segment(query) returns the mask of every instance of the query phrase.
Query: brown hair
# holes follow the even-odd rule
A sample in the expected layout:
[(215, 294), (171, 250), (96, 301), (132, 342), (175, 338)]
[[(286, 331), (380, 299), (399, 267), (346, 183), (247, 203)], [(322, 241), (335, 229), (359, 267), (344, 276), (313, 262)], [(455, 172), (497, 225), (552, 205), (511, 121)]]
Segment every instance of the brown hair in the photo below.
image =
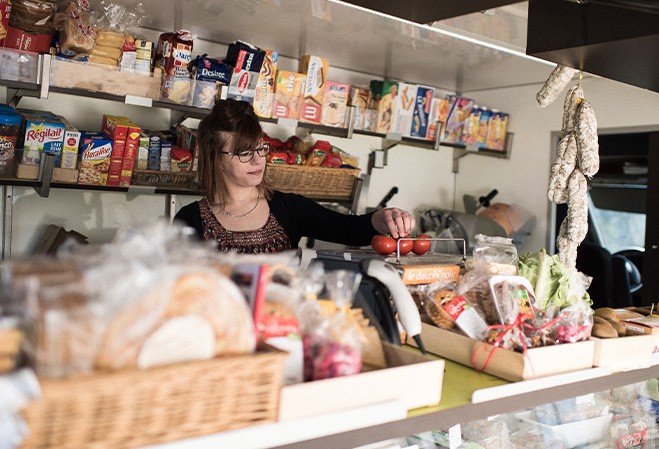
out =
[[(237, 153), (247, 150), (254, 150), (262, 138), (262, 130), (259, 120), (254, 111), (252, 105), (245, 101), (229, 99), (217, 101), (213, 109), (199, 124), (197, 135), (198, 167), (200, 187), (207, 198), (214, 206), (218, 201), (223, 204), (226, 193), (226, 188), (220, 163), (222, 151), (230, 151)], [(271, 190), (264, 179), (258, 187), (262, 195), (269, 199)], [(232, 145), (231, 151), (224, 149), (230, 141)]]

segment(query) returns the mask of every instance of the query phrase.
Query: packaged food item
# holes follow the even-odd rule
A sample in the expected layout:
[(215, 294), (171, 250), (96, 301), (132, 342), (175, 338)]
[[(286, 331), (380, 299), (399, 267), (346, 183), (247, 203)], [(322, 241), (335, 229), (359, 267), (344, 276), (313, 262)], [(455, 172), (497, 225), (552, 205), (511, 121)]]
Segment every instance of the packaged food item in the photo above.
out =
[[(147, 170), (147, 165), (149, 150), (150, 135), (143, 130), (140, 135), (138, 154), (135, 167), (139, 170)], [(158, 157), (159, 160), (159, 154)]]
[(11, 48), (40, 53), (48, 53), (50, 48), (50, 44), (55, 31), (54, 26), (54, 16), (57, 8), (55, 2), (40, 0), (13, 0), (11, 3), (11, 13), (9, 17), (6, 37), (4, 46)]
[(455, 321), (444, 306), (454, 300), (457, 295), (457, 283), (450, 281), (439, 281), (417, 287), (418, 291), (422, 292), (424, 296), (423, 304), (424, 308), (424, 312), (436, 326), (449, 330), (455, 328)]
[(315, 142), (311, 150), (307, 156), (305, 164), (311, 166), (321, 166), (327, 156), (331, 151), (332, 145), (327, 141), (320, 140)]
[(81, 137), (80, 164), (80, 170), (78, 180), (78, 184), (98, 185), (105, 186), (107, 182), (113, 143), (112, 139), (104, 133), (100, 132), (84, 131)]
[(487, 148), (487, 138), (489, 123), (490, 119), (492, 115), (492, 111), (484, 108), (480, 110), (479, 125), (477, 139), (476, 143), (478, 148)]
[(395, 100), (398, 93), (398, 83), (394, 82), (388, 82), (376, 80), (372, 80), (370, 86), (372, 95), (373, 109), (378, 110), (378, 116), (376, 128), (376, 132), (386, 134), (394, 131), (394, 124), (396, 121), (396, 107)]
[(12, 108), (8, 107), (7, 109), (0, 109), (0, 175), (5, 176), (14, 176), (16, 169), (16, 154), (15, 150), (20, 130), (22, 119), (20, 115)]
[(171, 172), (189, 172), (191, 168), (192, 157), (192, 153), (190, 150), (182, 148), (173, 145), (171, 152)]
[(148, 145), (147, 168), (149, 170), (160, 170), (161, 166), (161, 137), (153, 132), (148, 130), (149, 141)]
[(348, 101), (348, 106), (353, 107), (354, 119), (353, 125), (354, 129), (358, 129), (360, 130), (365, 129), (366, 121), (366, 112), (370, 102), (371, 92), (369, 88), (360, 86), (350, 86), (350, 93)]
[(520, 322), (529, 321), (533, 321), (535, 317), (535, 298), (532, 286), (526, 278), (520, 276), (504, 275), (496, 275), (489, 278), (489, 286), (491, 295), (501, 324), (511, 324), (519, 320)]
[(303, 89), (303, 95), (301, 108), (299, 114), (299, 120), (304, 122), (317, 123), (321, 123), (322, 113), (322, 108), (329, 68), (329, 59), (311, 55), (303, 55), (300, 61), (298, 72), (305, 74), (305, 81)]
[(111, 164), (109, 174), (108, 185), (129, 186), (131, 181), (134, 162), (138, 152), (140, 142), (141, 128), (126, 117), (107, 115), (103, 115), (102, 131), (109, 135), (113, 140), (113, 148), (111, 158)]
[(19, 111), (24, 118), (20, 146), (24, 147), (23, 157), (21, 162), (25, 164), (38, 165), (40, 162), (42, 153), (48, 153), (56, 155), (55, 166), (59, 166), (61, 162), (61, 157), (65, 126), (56, 115), (46, 111), (33, 111), (20, 109)]
[(425, 139), (427, 135), (429, 126), (429, 116), (434, 94), (434, 89), (423, 86), (417, 86), (417, 90), (413, 108), (412, 121), (409, 136)]
[(241, 70), (258, 73), (260, 72), (266, 55), (265, 51), (251, 44), (240, 41), (235, 41), (228, 46), (225, 62), (236, 69)]
[(64, 118), (60, 116), (60, 119), (65, 126), (62, 151), (62, 155), (60, 167), (66, 169), (76, 169), (77, 167), (78, 153), (80, 145), (81, 136), (81, 132)]
[(428, 127), (426, 135), (426, 139), (432, 141), (436, 140), (438, 134), (441, 133), (441, 123), (439, 122), (440, 108), (440, 98), (433, 97), (431, 101), (430, 108), (428, 116)]
[(188, 78), (188, 65), (192, 59), (193, 41), (194, 37), (188, 30), (180, 30), (175, 32), (162, 33), (159, 37), (155, 53), (155, 65), (162, 68), (164, 75), (168, 75), (175, 78)]
[(392, 131), (405, 136), (409, 136), (412, 128), (412, 120), (416, 99), (417, 91), (417, 87), (418, 86), (401, 82), (398, 86), (398, 94), (395, 98), (395, 102), (396, 118), (395, 125)]
[(486, 147), (493, 150), (500, 151), (504, 149), (505, 140), (508, 122), (508, 114), (497, 111), (493, 111), (489, 123), (486, 143)]
[(6, 38), (9, 19), (11, 8), (11, 2), (8, 0), (0, 0), (0, 46), (4, 46), (5, 38)]
[(67, 55), (68, 54), (83, 53), (90, 54), (94, 46), (96, 35), (95, 27), (90, 24), (89, 7), (89, 3), (79, 0), (72, 0), (67, 3), (65, 7), (56, 13), (54, 21), (54, 26), (58, 33), (58, 53)]
[(144, 39), (135, 39), (134, 43), (135, 47), (135, 53), (134, 72), (146, 75), (150, 75), (151, 71), (151, 62), (152, 58), (153, 44), (151, 41)]
[(202, 55), (198, 55), (190, 65), (189, 69), (194, 80), (194, 91), (192, 95), (192, 106), (211, 109), (214, 105), (218, 90), (218, 84), (225, 85), (230, 85), (232, 71), (231, 67), (221, 61), (209, 57), (206, 54)]
[(455, 96), (451, 96), (449, 100), (449, 109), (444, 136), (444, 142), (451, 143), (459, 143), (470, 113), (473, 106), (473, 100)]
[(252, 103), (256, 92), (257, 81), (260, 73), (250, 71), (236, 67), (233, 72), (227, 92), (227, 98), (245, 101)]
[(288, 118), (297, 119), (300, 113), (301, 97), (307, 75), (288, 71), (278, 70), (276, 79), (275, 96), (273, 108), (273, 117)]
[(480, 121), (480, 117), (482, 109), (478, 105), (474, 105), (467, 119), (460, 139), (463, 144), (468, 145), (476, 145), (478, 138), (478, 134)]
[(274, 50), (265, 50), (265, 55), (264, 60), (258, 77), (254, 100), (254, 110), (258, 117), (269, 118), (272, 116), (272, 110), (274, 101), (276, 77), (278, 61), (278, 52)]
[(477, 234), (475, 237), (476, 242), (473, 252), (473, 259), (476, 264), (488, 266), (492, 274), (516, 274), (517, 270), (518, 254), (517, 249), (513, 243), (512, 238), (493, 236), (489, 236), (482, 234)]
[(321, 124), (327, 126), (340, 127), (344, 125), (350, 86), (349, 84), (331, 81), (327, 81), (324, 96), (322, 110)]
[(162, 79), (161, 88), (161, 98), (179, 104), (183, 104), (187, 103), (190, 94), (192, 81), (189, 77), (180, 77), (169, 75), (164, 75)]
[(361, 274), (347, 270), (334, 270), (325, 275), (326, 288), (335, 307), (326, 314), (319, 308), (314, 309), (310, 308), (306, 311), (315, 313), (302, 313), (302, 323), (304, 366), (304, 380), (309, 381), (325, 379), (360, 373), (362, 366), (362, 343), (360, 327), (348, 314), (356, 290), (361, 280)]

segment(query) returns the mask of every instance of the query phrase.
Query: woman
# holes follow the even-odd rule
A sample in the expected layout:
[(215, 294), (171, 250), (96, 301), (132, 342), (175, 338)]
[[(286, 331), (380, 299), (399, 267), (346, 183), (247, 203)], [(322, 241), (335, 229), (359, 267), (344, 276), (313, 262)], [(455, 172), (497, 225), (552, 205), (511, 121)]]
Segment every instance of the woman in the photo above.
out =
[(260, 123), (250, 104), (243, 101), (225, 100), (217, 102), (211, 113), (202, 120), (198, 128), (199, 174), (200, 185), (205, 195), (202, 199), (183, 207), (174, 218), (193, 228), (202, 240), (217, 240), (219, 251), (234, 250), (241, 253), (277, 252), (297, 247), (302, 236), (352, 246), (367, 246), (375, 234), (388, 232), (395, 238), (406, 235), (414, 228), (415, 222), (412, 214), (397, 208), (381, 209), (365, 215), (346, 215), (328, 209), (300, 195), (272, 191), (263, 179), (269, 147), (263, 143)]

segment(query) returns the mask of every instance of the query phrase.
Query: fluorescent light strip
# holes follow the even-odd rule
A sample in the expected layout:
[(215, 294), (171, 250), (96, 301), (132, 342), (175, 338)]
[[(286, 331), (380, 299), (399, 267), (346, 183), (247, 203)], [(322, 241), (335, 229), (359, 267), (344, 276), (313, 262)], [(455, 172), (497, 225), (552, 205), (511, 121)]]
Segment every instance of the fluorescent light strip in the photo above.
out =
[(518, 57), (552, 66), (556, 66), (556, 63), (528, 55), (524, 52), (485, 41), (451, 31), (423, 24), (418, 23), (373, 10), (339, 0), (326, 0), (342, 6), (346, 6), (354, 9), (408, 25), (467, 42), (480, 46), (485, 47)]

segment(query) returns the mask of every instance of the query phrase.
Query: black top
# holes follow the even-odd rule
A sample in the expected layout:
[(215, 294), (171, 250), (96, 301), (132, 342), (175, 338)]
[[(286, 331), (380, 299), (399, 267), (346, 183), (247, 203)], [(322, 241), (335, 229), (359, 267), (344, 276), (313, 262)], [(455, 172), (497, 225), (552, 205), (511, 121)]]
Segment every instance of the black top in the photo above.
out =
[[(373, 236), (378, 233), (371, 223), (372, 213), (361, 215), (347, 215), (326, 208), (312, 200), (300, 195), (280, 192), (275, 191), (268, 202), (271, 212), (287, 234), (292, 248), (297, 248), (302, 237), (312, 238), (324, 241), (343, 244), (351, 246), (362, 246), (369, 245)], [(204, 232), (199, 205), (196, 201), (181, 208), (174, 218), (195, 229), (197, 236), (203, 239)]]

